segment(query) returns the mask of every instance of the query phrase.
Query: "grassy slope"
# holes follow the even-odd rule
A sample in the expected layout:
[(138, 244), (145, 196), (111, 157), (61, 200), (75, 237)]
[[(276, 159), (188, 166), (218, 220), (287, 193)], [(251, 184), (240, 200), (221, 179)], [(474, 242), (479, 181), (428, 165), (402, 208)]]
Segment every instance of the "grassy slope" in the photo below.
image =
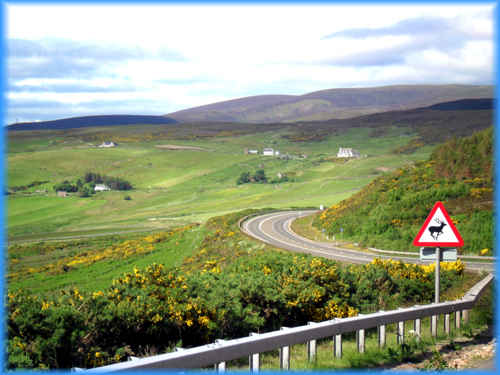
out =
[(463, 252), (477, 255), (482, 251), (490, 256), (493, 250), (492, 181), (492, 144), (493, 132), (490, 128), (466, 138), (454, 139), (436, 148), (428, 162), (422, 162), (410, 167), (403, 168), (375, 180), (367, 187), (348, 199), (333, 206), (317, 217), (315, 225), (325, 229), (331, 235), (338, 234), (343, 227), (344, 238), (360, 241), (365, 245), (382, 248), (406, 250), (417, 250), (412, 245), (412, 241), (436, 201), (443, 201), (444, 205), (465, 241)]
[[(212, 216), (247, 208), (329, 205), (347, 197), (382, 172), (376, 168), (394, 169), (408, 162), (424, 158), (430, 153), (430, 147), (424, 147), (414, 154), (402, 158), (391, 153), (394, 148), (407, 144), (411, 138), (403, 128), (393, 128), (381, 138), (370, 137), (371, 129), (355, 129), (336, 136), (331, 136), (320, 142), (290, 142), (282, 137), (286, 130), (260, 134), (251, 134), (238, 137), (218, 137), (199, 141), (173, 140), (122, 142), (119, 147), (111, 149), (95, 149), (80, 139), (71, 137), (66, 133), (52, 133), (46, 137), (10, 139), (8, 159), (8, 187), (26, 185), (34, 181), (51, 181), (28, 191), (46, 189), (49, 193), (31, 196), (20, 193), (8, 197), (8, 233), (10, 238), (53, 232), (61, 234), (65, 232), (107, 229), (117, 231), (133, 228), (155, 229), (188, 222), (202, 222)], [(128, 179), (135, 188), (132, 192), (109, 192), (97, 194), (91, 198), (56, 198), (51, 185), (65, 179), (74, 180), (89, 170)], [(245, 170), (253, 172), (262, 166), (271, 179), (279, 172), (290, 173), (296, 181), (277, 185), (235, 185), (236, 178)], [(307, 154), (309, 158), (285, 161), (267, 157), (243, 155), (243, 148), (260, 148), (270, 146), (292, 155)], [(371, 157), (340, 164), (327, 160), (335, 156), (339, 146), (352, 146)], [(199, 146), (211, 151), (173, 151), (158, 149), (155, 144), (170, 144)], [(130, 202), (122, 199), (128, 194), (133, 198)], [(130, 127), (130, 134), (137, 130)]]

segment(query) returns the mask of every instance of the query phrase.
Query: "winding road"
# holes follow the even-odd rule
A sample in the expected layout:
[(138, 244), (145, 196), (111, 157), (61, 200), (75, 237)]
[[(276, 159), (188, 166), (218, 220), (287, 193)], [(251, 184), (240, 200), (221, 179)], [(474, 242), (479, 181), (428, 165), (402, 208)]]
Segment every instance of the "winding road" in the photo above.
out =
[[(295, 211), (277, 212), (249, 218), (241, 223), (241, 230), (248, 235), (275, 247), (281, 248), (290, 251), (308, 254), (344, 262), (361, 264), (371, 262), (374, 258), (391, 259), (399, 260), (409, 263), (425, 264), (417, 258), (405, 256), (395, 252), (390, 255), (383, 255), (346, 249), (335, 246), (331, 243), (323, 242), (317, 242), (303, 237), (294, 232), (291, 228), (291, 224), (295, 219), (313, 214), (317, 211)], [(493, 263), (465, 261), (466, 267), (469, 270), (494, 272), (495, 268)]]

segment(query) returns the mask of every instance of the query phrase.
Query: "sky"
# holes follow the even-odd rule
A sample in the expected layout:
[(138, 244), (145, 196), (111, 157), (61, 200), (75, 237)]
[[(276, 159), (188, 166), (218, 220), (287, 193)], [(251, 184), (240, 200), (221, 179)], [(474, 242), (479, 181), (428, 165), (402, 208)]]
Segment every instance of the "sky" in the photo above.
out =
[(330, 4), (183, 4), (136, 4), (6, 3), (6, 123), (40, 121), (85, 115), (118, 114), (162, 115), (188, 108), (247, 96), (276, 94), (297, 95), (332, 88), (369, 87), (402, 84), (493, 84), (495, 75), (494, 50), (495, 3), (460, 3), (382, 4), (371, 3), (354, 5)]

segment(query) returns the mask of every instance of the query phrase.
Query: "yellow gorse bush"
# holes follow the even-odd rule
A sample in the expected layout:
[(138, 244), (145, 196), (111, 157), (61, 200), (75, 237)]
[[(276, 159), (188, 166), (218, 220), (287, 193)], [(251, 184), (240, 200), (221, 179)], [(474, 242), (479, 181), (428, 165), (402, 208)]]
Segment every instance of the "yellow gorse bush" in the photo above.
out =
[(330, 300), (324, 308), (324, 318), (327, 319), (350, 317), (358, 315), (358, 310), (346, 304), (342, 304), (340, 307), (334, 300)]
[(69, 270), (74, 267), (83, 266), (87, 266), (100, 261), (114, 259), (123, 259), (131, 256), (151, 253), (155, 249), (154, 244), (167, 241), (176, 235), (180, 234), (193, 228), (195, 224), (191, 224), (182, 227), (176, 228), (170, 231), (152, 234), (136, 240), (127, 240), (117, 245), (113, 245), (109, 246), (103, 250), (102, 249), (86, 252), (70, 257), (63, 258), (54, 263), (47, 264), (43, 266), (34, 268), (26, 268), (14, 273), (10, 273), (8, 277), (10, 280), (36, 273), (46, 272), (53, 273), (58, 273)]
[[(406, 279), (415, 280), (428, 281), (430, 276), (435, 270), (435, 263), (430, 263), (425, 265), (409, 264), (401, 261), (389, 259), (387, 260), (376, 258), (372, 260), (371, 265), (380, 266), (388, 270), (389, 274), (393, 277), (408, 278)], [(451, 262), (440, 262), (440, 268), (445, 271), (452, 271), (459, 275), (463, 273), (465, 265), (459, 258), (457, 261)]]
[(480, 255), (483, 256), (487, 255), (489, 253), (489, 249), (487, 248), (485, 248), (480, 251)]

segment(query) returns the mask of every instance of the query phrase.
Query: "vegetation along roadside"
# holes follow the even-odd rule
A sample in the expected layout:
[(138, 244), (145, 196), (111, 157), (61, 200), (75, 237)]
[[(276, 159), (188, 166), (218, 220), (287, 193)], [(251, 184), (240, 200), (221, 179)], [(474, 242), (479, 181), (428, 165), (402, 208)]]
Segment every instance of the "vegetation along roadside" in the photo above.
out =
[[(86, 292), (74, 286), (63, 289), (59, 292), (32, 294), (23, 289), (8, 291), (8, 332), (9, 368), (49, 368), (92, 367), (123, 360), (129, 355), (143, 355), (163, 352), (179, 345), (185, 347), (207, 343), (217, 338), (233, 338), (245, 336), (254, 331), (262, 332), (277, 329), (282, 326), (294, 326), (336, 317), (349, 316), (382, 308), (388, 309), (407, 304), (426, 303), (432, 300), (434, 284), (432, 269), (393, 261), (376, 261), (364, 266), (344, 265), (331, 261), (269, 249), (239, 233), (237, 225), (239, 219), (256, 211), (247, 210), (214, 218), (208, 221), (205, 227), (206, 232), (196, 251), (177, 267), (169, 267), (159, 263), (140, 268), (135, 267), (116, 278), (106, 288)], [(465, 273), (461, 261), (443, 268), (441, 283), (444, 295), (453, 299), (460, 296), (461, 290), (456, 288), (472, 277)], [(372, 293), (373, 285), (377, 285), (378, 295)], [(93, 265), (81, 264), (74, 267), (86, 268)], [(456, 295), (446, 294), (453, 289)]]
[(448, 212), (452, 213), (451, 219), (463, 237), (467, 239), (464, 247), (460, 249), (464, 254), (479, 255), (493, 255), (493, 128), (488, 128), (469, 137), (453, 139), (435, 149), (428, 160), (409, 165), (373, 180), (370, 184), (349, 198), (333, 205), (317, 216), (313, 224), (319, 229), (323, 229), (331, 236), (339, 234), (342, 227), (343, 238), (359, 242), (366, 246), (387, 249), (417, 251), (412, 245), (412, 240), (436, 201), (442, 201)]

